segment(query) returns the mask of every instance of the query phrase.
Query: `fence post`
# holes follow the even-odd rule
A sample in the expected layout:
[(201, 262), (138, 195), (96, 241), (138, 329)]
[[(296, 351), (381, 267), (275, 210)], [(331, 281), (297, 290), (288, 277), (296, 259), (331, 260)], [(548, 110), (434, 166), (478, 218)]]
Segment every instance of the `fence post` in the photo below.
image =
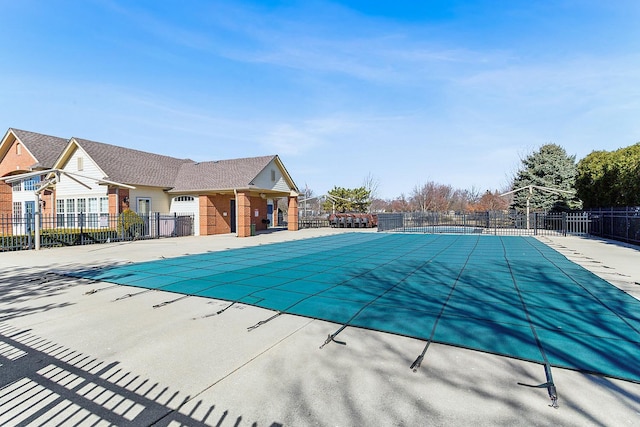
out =
[(119, 231), (120, 236), (120, 240), (123, 241), (125, 240), (124, 219), (124, 217), (122, 213), (118, 214), (116, 212), (115, 216), (116, 214), (117, 231)]
[(563, 234), (563, 235), (565, 238), (567, 234), (568, 224), (568, 216), (567, 212), (563, 212), (562, 215)]
[(609, 237), (615, 236), (614, 235), (614, 210), (612, 206), (610, 209), (611, 213), (610, 218), (610, 224), (611, 224), (610, 228), (610, 232)]
[(24, 228), (26, 232), (27, 236), (28, 244), (28, 249), (33, 249), (34, 247), (34, 243), (32, 235), (32, 230), (30, 226), (31, 222), (31, 213), (26, 213), (24, 220), (25, 221)]
[(177, 212), (174, 212), (174, 220), (173, 231), (173, 235), (178, 236), (182, 236), (183, 234), (182, 230), (178, 230), (178, 225)]
[(630, 242), (629, 230), (630, 228), (630, 222), (629, 207), (626, 207), (625, 212), (626, 233), (626, 241), (629, 242)]
[(497, 235), (497, 228), (498, 214), (495, 210), (493, 213), (494, 229), (494, 235)]

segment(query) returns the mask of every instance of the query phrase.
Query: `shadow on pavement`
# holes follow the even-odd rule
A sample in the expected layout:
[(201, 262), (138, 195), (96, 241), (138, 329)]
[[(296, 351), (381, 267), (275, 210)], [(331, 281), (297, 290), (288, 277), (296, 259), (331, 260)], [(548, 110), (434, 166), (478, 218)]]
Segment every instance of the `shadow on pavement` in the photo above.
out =
[[(171, 425), (192, 426), (232, 426), (246, 425), (242, 416), (232, 417), (227, 409), (222, 411), (214, 405), (206, 406), (201, 400), (196, 402), (194, 396), (181, 396), (179, 391), (172, 392), (169, 388), (119, 368), (119, 362), (106, 363), (35, 336), (27, 329), (19, 329), (0, 323), (0, 424), (6, 426), (55, 425), (167, 426)], [(274, 421), (270, 427), (275, 427), (283, 425)]]

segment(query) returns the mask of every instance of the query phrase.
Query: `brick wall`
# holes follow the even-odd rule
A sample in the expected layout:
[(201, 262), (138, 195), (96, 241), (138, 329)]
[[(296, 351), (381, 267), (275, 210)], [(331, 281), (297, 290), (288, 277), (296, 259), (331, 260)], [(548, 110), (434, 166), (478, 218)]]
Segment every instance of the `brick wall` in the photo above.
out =
[[(215, 195), (211, 196), (199, 196), (199, 202), (200, 224), (200, 235), (226, 234), (231, 232), (232, 213), (230, 209), (230, 204), (233, 197), (230, 195)], [(247, 193), (239, 192), (236, 201), (237, 219), (236, 230), (239, 237), (248, 237), (251, 233), (251, 225), (255, 225), (257, 231), (267, 229), (267, 224), (261, 221), (267, 217), (267, 200), (257, 197), (252, 197)], [(258, 211), (258, 217), (255, 216), (256, 210)]]
[[(21, 145), (20, 155), (18, 152), (17, 147), (19, 143), (18, 141), (14, 141), (8, 150), (5, 156), (0, 162), (0, 176), (4, 177), (12, 173), (19, 171), (23, 173), (28, 171), (29, 167), (38, 161), (27, 151), (25, 147)], [(12, 200), (12, 191), (11, 186), (2, 181), (0, 184), (0, 215), (13, 215)]]
[(128, 206), (125, 202), (125, 198), (129, 200), (129, 189), (121, 188), (118, 189), (114, 188), (108, 188), (108, 197), (109, 213), (113, 215), (118, 214), (125, 210)]
[[(267, 224), (262, 222), (265, 219), (267, 219), (267, 200), (259, 197), (250, 197), (251, 209), (251, 220), (252, 224), (255, 224), (257, 231), (264, 230), (268, 228)], [(258, 217), (255, 216), (255, 211), (258, 210)]]
[(228, 195), (212, 195), (208, 196), (204, 195), (199, 197), (200, 235), (226, 234), (231, 232), (231, 226), (232, 214), (230, 209), (230, 205), (232, 197)]
[(0, 184), (0, 215), (12, 215), (12, 189), (11, 185), (7, 184), (3, 181)]
[(0, 229), (0, 234), (4, 234), (9, 235), (13, 234), (13, 229), (11, 220), (12, 218), (12, 187), (4, 182), (2, 181), (0, 184), (0, 218), (2, 218), (2, 226)]
[(238, 192), (236, 200), (237, 218), (237, 229), (238, 237), (246, 237), (250, 236), (251, 232), (251, 226), (252, 222), (251, 211), (250, 198), (248, 193)]
[(18, 171), (27, 172), (28, 168), (38, 161), (28, 152), (24, 146), (21, 147), (21, 152), (19, 155), (17, 148), (18, 142), (15, 141), (9, 148), (5, 156), (0, 163), (0, 176), (5, 176), (12, 172)]
[(292, 231), (296, 231), (299, 229), (298, 222), (298, 202), (297, 197), (289, 197), (288, 214), (288, 230)]

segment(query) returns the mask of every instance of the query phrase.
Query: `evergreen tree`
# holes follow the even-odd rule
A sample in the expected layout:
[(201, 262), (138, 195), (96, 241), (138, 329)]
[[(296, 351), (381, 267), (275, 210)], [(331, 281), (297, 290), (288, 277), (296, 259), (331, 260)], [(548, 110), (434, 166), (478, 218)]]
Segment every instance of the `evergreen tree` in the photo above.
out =
[(334, 188), (328, 192), (328, 196), (333, 196), (323, 203), (323, 208), (330, 212), (335, 208), (335, 212), (355, 212), (364, 213), (368, 212), (371, 201), (370, 194), (372, 193), (364, 187), (361, 187), (350, 189), (334, 186)]
[(613, 193), (614, 184), (616, 180), (616, 172), (611, 161), (611, 153), (604, 151), (594, 151), (579, 161), (577, 166), (576, 189), (578, 195), (583, 202), (585, 208), (602, 207), (607, 207), (615, 205)]
[[(573, 192), (577, 173), (575, 156), (569, 156), (563, 148), (555, 144), (547, 144), (540, 147), (538, 151), (534, 152), (522, 160), (522, 167), (517, 173), (513, 181), (512, 189), (516, 190), (530, 186), (545, 187), (558, 190)], [(529, 197), (531, 211), (540, 210), (564, 210), (580, 208), (581, 203), (574, 195), (565, 193), (555, 193), (534, 188), (532, 194), (527, 190), (518, 191), (514, 195), (512, 207), (521, 210), (526, 209), (527, 199)]]
[(584, 202), (584, 208), (634, 206), (640, 205), (640, 143), (611, 152), (605, 151), (594, 151), (581, 160), (577, 167), (578, 175), (576, 181), (576, 188), (579, 196)]

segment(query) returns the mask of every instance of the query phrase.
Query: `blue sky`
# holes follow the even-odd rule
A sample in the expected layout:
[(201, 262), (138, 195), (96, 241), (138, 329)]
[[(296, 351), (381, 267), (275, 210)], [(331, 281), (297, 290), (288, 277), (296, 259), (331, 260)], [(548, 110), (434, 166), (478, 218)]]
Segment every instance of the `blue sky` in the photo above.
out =
[(579, 159), (594, 150), (613, 150), (640, 142), (640, 2), (636, 0), (350, 1), (230, 1), (20, 0), (0, 0), (3, 18), (0, 52), (4, 63), (0, 71), (0, 128), (13, 127), (63, 137), (74, 136), (198, 161), (279, 154), (299, 187), (321, 194), (335, 186), (358, 187), (368, 175), (379, 181), (379, 197), (393, 198), (429, 181), (480, 191), (505, 188), (523, 157), (546, 143), (557, 143)]

